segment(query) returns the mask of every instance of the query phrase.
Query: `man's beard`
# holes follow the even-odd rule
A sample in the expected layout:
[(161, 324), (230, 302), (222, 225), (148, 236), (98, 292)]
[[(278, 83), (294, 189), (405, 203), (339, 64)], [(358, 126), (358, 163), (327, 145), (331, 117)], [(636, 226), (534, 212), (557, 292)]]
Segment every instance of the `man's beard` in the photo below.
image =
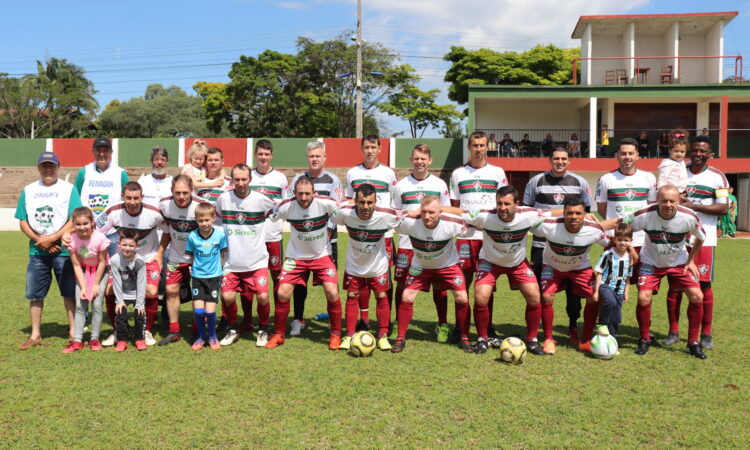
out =
[(154, 168), (152, 171), (153, 174), (158, 176), (162, 176), (167, 174), (167, 170), (166, 168), (162, 168), (158, 169)]

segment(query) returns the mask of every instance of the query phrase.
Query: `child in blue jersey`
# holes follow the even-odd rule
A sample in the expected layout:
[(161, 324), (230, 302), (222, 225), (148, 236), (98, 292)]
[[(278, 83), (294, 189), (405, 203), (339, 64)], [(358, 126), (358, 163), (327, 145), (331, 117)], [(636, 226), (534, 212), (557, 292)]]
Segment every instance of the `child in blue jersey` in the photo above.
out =
[[(614, 247), (604, 251), (594, 268), (596, 276), (596, 282), (594, 292), (594, 301), (601, 300), (599, 320), (600, 327), (606, 326), (611, 335), (616, 337), (621, 319), (622, 304), (629, 299), (628, 281), (632, 273), (632, 267), (629, 255), (629, 248), (632, 241), (632, 228), (629, 224), (620, 223), (614, 231)], [(606, 329), (602, 329), (600, 334), (606, 334)]]
[(223, 258), (227, 250), (227, 242), (224, 230), (213, 226), (216, 217), (214, 207), (209, 203), (201, 203), (196, 207), (195, 214), (198, 229), (191, 232), (188, 236), (186, 244), (186, 253), (193, 257), (192, 272), (192, 291), (194, 314), (199, 338), (192, 345), (192, 350), (201, 350), (207, 341), (211, 349), (216, 350), (221, 349), (216, 332), (216, 309), (220, 294), (222, 276)]

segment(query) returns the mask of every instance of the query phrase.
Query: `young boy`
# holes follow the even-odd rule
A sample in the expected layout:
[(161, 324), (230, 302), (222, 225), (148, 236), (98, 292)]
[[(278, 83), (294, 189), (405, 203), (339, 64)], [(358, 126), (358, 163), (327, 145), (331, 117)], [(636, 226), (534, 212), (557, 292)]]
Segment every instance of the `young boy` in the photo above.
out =
[(632, 273), (632, 267), (629, 255), (629, 247), (632, 240), (633, 231), (631, 226), (620, 222), (614, 232), (614, 247), (604, 251), (595, 267), (596, 282), (594, 292), (594, 301), (601, 300), (599, 322), (599, 334), (605, 334), (606, 329), (612, 336), (616, 337), (621, 319), (621, 313), (622, 303), (629, 300), (628, 281)]
[(214, 207), (209, 203), (201, 203), (196, 207), (195, 214), (198, 229), (191, 232), (188, 236), (186, 244), (186, 253), (193, 257), (192, 273), (193, 301), (194, 315), (199, 338), (192, 345), (193, 350), (201, 350), (207, 340), (212, 350), (217, 350), (221, 347), (216, 334), (216, 309), (219, 298), (222, 276), (223, 257), (227, 250), (227, 239), (223, 229), (212, 227), (216, 217)]
[(136, 254), (139, 239), (136, 230), (127, 228), (119, 231), (118, 252), (110, 258), (110, 263), (112, 282), (115, 298), (115, 309), (116, 317), (115, 321), (117, 340), (116, 351), (121, 352), (126, 350), (127, 346), (128, 325), (127, 314), (129, 305), (134, 305), (135, 327), (135, 346), (140, 351), (147, 349), (144, 336), (146, 323), (145, 316), (146, 264), (142, 258)]

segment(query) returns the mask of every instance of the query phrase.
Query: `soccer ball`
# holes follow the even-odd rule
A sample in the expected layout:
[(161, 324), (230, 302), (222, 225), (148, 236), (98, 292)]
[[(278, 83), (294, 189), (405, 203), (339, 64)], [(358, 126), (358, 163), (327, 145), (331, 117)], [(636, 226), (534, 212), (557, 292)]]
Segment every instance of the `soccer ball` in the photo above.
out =
[(594, 356), (598, 358), (607, 360), (612, 358), (617, 354), (618, 348), (618, 343), (614, 336), (596, 334), (591, 341), (591, 351)]
[(517, 365), (523, 363), (527, 352), (526, 345), (522, 340), (515, 337), (511, 337), (503, 340), (500, 346), (500, 357), (504, 362)]
[(364, 331), (359, 331), (352, 336), (349, 353), (353, 356), (358, 357), (371, 356), (376, 347), (376, 341), (374, 336), (370, 332)]

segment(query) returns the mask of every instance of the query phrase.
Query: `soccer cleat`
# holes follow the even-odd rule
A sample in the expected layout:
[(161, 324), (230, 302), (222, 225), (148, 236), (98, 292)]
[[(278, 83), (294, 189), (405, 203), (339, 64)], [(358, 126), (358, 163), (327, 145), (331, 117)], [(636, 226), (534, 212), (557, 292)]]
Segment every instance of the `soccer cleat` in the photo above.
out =
[(544, 355), (546, 354), (540, 345), (537, 339), (535, 338), (531, 340), (526, 340), (527, 351), (535, 355)]
[(339, 348), (343, 350), (350, 350), (351, 346), (351, 336), (346, 336), (341, 342)]
[(205, 342), (200, 338), (199, 338), (195, 340), (191, 347), (193, 351), (194, 350), (197, 351), (202, 350), (205, 344)]
[(474, 347), (473, 352), (477, 354), (483, 354), (487, 352), (489, 347), (488, 343), (482, 338), (478, 338), (478, 340), (475, 346)]
[(569, 328), (568, 331), (568, 335), (570, 343), (575, 346), (578, 346), (580, 342), (577, 328)]
[(256, 341), (256, 346), (259, 347), (265, 347), (268, 342), (268, 334), (266, 330), (262, 327), (261, 326), (258, 330)]
[(105, 340), (100, 343), (104, 347), (110, 347), (115, 345), (116, 343), (116, 333), (113, 332), (113, 333), (108, 336)]
[(115, 350), (118, 352), (122, 352), (126, 350), (127, 346), (127, 342), (125, 341), (118, 341), (116, 345)]
[(270, 349), (272, 349), (284, 344), (284, 340), (285, 340), (284, 336), (280, 334), (274, 334), (268, 342), (266, 343), (265, 348)]
[(144, 334), (145, 342), (147, 346), (152, 346), (156, 344), (156, 341), (150, 331), (146, 330)]
[(305, 327), (305, 322), (302, 320), (294, 319), (291, 324), (291, 327), (290, 336), (297, 336), (301, 334), (301, 332)]
[(602, 335), (600, 336), (605, 336), (610, 335), (609, 329), (607, 325), (598, 325), (595, 329), (595, 334)]
[(212, 350), (219, 350), (221, 347), (221, 345), (216, 337), (214, 337), (209, 340), (209, 345)]
[(102, 350), (103, 347), (98, 339), (94, 339), (90, 341), (90, 349), (93, 351), (97, 351)]
[(654, 347), (660, 347), (661, 345), (661, 343), (657, 340), (653, 334), (650, 334), (649, 341), (650, 345)]
[(170, 332), (162, 339), (158, 342), (158, 346), (165, 346), (171, 343), (177, 342), (181, 339), (179, 334)]
[(137, 340), (136, 342), (135, 340), (135, 345), (136, 349), (140, 351), (147, 350), (148, 347), (145, 341), (146, 340)]
[(579, 351), (583, 352), (587, 352), (591, 353), (592, 349), (591, 348), (591, 341), (586, 341), (588, 342), (581, 342), (579, 345)]
[(543, 352), (546, 354), (550, 355), (554, 355), (556, 352), (556, 341), (552, 339), (545, 339), (543, 343)]
[(239, 340), (239, 334), (236, 329), (230, 328), (227, 333), (224, 337), (220, 342), (220, 345), (225, 346), (227, 346), (231, 345)]
[(364, 321), (363, 319), (359, 319), (356, 324), (355, 329), (355, 331), (370, 331), (370, 327), (369, 323)]
[(387, 351), (392, 350), (392, 347), (386, 334), (379, 339), (378, 340), (377, 344), (378, 348), (382, 351)]
[(436, 325), (437, 342), (442, 343), (447, 343), (448, 341), (451, 330), (451, 326), (446, 323), (441, 324)]
[(688, 353), (693, 356), (700, 359), (706, 359), (707, 355), (703, 351), (701, 345), (698, 341), (693, 341), (692, 343), (688, 343), (687, 348)]
[(489, 337), (488, 342), (487, 342), (490, 347), (495, 348), (499, 348), (502, 342), (502, 340), (498, 337)]
[(62, 353), (68, 354), (82, 349), (84, 345), (80, 342), (75, 341), (66, 346), (62, 351)]
[(335, 334), (331, 334), (329, 340), (329, 349), (332, 350), (340, 350), (341, 338), (340, 336)]
[(467, 353), (473, 353), (474, 351), (473, 347), (468, 339), (463, 339), (463, 338), (458, 342), (458, 347)]
[(650, 340), (642, 338), (640, 338), (639, 341), (638, 345), (635, 351), (635, 354), (640, 355), (644, 355), (649, 351), (650, 347)]
[(673, 332), (669, 332), (667, 337), (664, 339), (663, 344), (667, 346), (670, 346), (675, 344), (679, 342), (680, 338), (679, 337), (679, 333)]
[(403, 339), (397, 339), (391, 350), (392, 353), (398, 353), (402, 352), (406, 344), (405, 340)]
[(709, 350), (713, 348), (713, 344), (712, 337), (711, 335), (702, 334), (700, 337), (700, 341), (701, 347), (705, 349), (709, 349)]

